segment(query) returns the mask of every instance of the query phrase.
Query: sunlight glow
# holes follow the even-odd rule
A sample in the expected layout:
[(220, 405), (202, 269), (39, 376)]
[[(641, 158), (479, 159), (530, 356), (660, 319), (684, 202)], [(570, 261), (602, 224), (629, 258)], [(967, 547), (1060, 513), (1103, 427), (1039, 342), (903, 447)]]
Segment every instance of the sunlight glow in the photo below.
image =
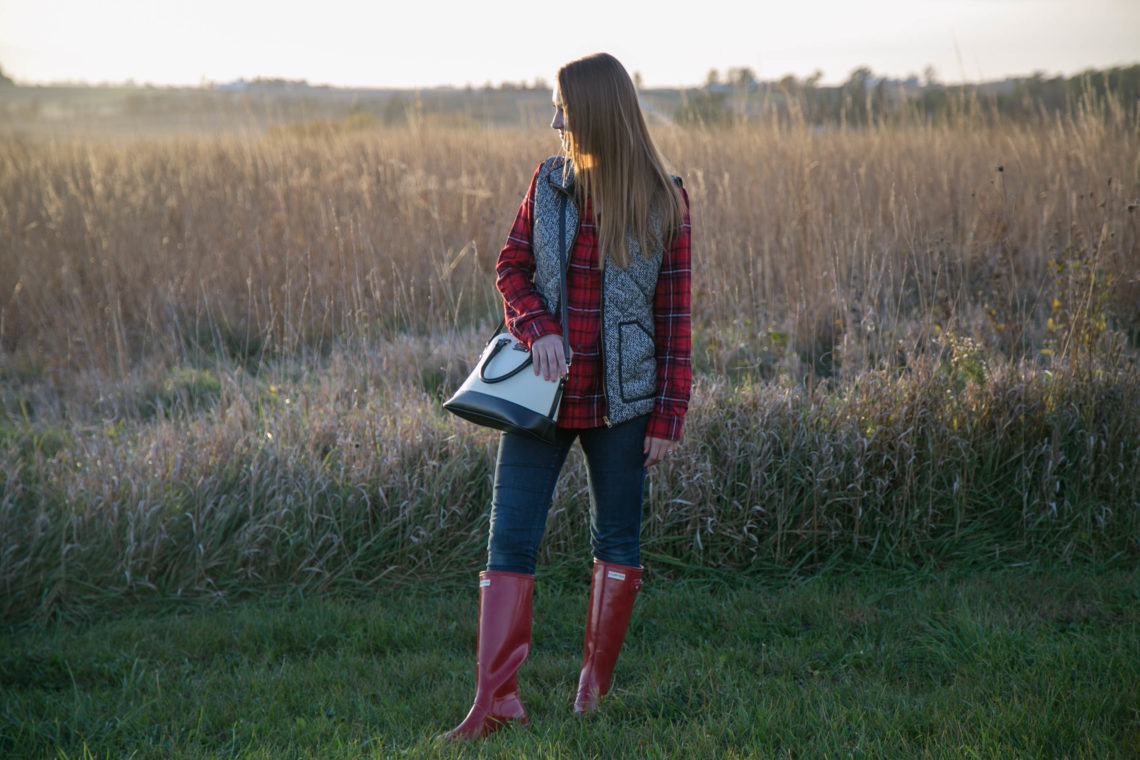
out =
[(124, 82), (191, 85), (270, 76), (345, 86), (416, 87), (550, 80), (559, 63), (601, 49), (614, 53), (649, 86), (702, 84), (709, 70), (748, 66), (763, 80), (823, 71), (823, 83), (843, 82), (854, 68), (868, 65), (875, 73), (904, 77), (932, 66), (943, 82), (981, 81), (1042, 71), (1053, 75), (1140, 61), (1140, 3), (1130, 0), (872, 0), (868, 2), (752, 2), (743, 7), (735, 0), (661, 0), (647, 13), (642, 5), (598, 0), (544, 6), (512, 0), (476, 3), (447, 0), (430, 3), (269, 0), (201, 0), (192, 4), (167, 0), (0, 0), (0, 67), (19, 82)]

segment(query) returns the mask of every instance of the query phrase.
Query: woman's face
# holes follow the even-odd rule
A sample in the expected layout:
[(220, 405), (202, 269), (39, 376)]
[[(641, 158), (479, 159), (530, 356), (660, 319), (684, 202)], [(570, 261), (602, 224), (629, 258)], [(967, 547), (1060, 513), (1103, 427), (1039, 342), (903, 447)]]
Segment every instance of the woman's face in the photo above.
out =
[(550, 127), (558, 131), (563, 149), (568, 149), (567, 140), (567, 132), (564, 108), (561, 95), (557, 87), (554, 88), (552, 102), (554, 110), (554, 114)]

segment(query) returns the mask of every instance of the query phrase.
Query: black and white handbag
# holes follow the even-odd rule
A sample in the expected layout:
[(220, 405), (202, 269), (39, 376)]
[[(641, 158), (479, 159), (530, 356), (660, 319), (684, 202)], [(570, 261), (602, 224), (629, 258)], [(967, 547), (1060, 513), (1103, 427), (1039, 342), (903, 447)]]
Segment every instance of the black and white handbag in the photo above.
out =
[[(553, 442), (565, 377), (550, 381), (534, 373), (531, 353), (511, 334), (503, 330), (505, 323), (501, 323), (487, 343), (474, 369), (451, 397), (443, 404), (444, 408), (460, 417), (486, 427), (523, 434), (547, 442)], [(566, 278), (569, 255), (565, 243), (565, 208), (567, 200), (565, 195), (561, 197), (559, 234), (561, 262), (560, 309), (564, 355), (570, 357), (567, 316)]]

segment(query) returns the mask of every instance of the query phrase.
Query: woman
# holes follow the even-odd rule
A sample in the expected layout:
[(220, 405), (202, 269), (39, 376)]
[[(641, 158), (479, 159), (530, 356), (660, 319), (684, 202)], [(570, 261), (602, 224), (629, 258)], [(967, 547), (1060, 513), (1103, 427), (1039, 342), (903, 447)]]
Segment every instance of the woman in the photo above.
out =
[[(497, 286), (503, 297), (507, 328), (532, 352), (535, 373), (552, 382), (566, 376), (555, 443), (547, 444), (509, 433), (501, 436), (497, 459), (486, 570), (480, 574), (476, 698), (467, 718), (445, 736), (477, 739), (510, 722), (528, 722), (518, 691), (516, 673), (530, 649), (531, 601), (536, 560), (555, 483), (572, 443), (577, 438), (586, 456), (590, 495), (590, 530), (594, 561), (582, 664), (574, 711), (591, 712), (607, 691), (641, 581), (639, 539), (645, 469), (669, 456), (679, 443), (690, 391), (690, 231), (687, 196), (679, 181), (669, 176), (648, 132), (631, 79), (621, 63), (606, 53), (569, 62), (558, 71), (552, 127), (560, 133), (564, 155), (548, 159), (537, 169), (497, 263)], [(562, 213), (569, 253), (566, 287), (569, 325), (559, 324), (561, 262), (559, 217)], [(562, 329), (568, 329), (571, 357), (564, 354)]]

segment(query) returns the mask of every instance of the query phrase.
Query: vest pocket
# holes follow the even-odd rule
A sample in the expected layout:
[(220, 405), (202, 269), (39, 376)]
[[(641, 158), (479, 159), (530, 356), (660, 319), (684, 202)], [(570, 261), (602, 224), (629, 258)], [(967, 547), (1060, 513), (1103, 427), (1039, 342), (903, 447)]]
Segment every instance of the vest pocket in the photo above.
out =
[(652, 331), (636, 321), (628, 321), (619, 323), (619, 379), (622, 402), (629, 403), (653, 397), (656, 391), (656, 356), (655, 343)]

